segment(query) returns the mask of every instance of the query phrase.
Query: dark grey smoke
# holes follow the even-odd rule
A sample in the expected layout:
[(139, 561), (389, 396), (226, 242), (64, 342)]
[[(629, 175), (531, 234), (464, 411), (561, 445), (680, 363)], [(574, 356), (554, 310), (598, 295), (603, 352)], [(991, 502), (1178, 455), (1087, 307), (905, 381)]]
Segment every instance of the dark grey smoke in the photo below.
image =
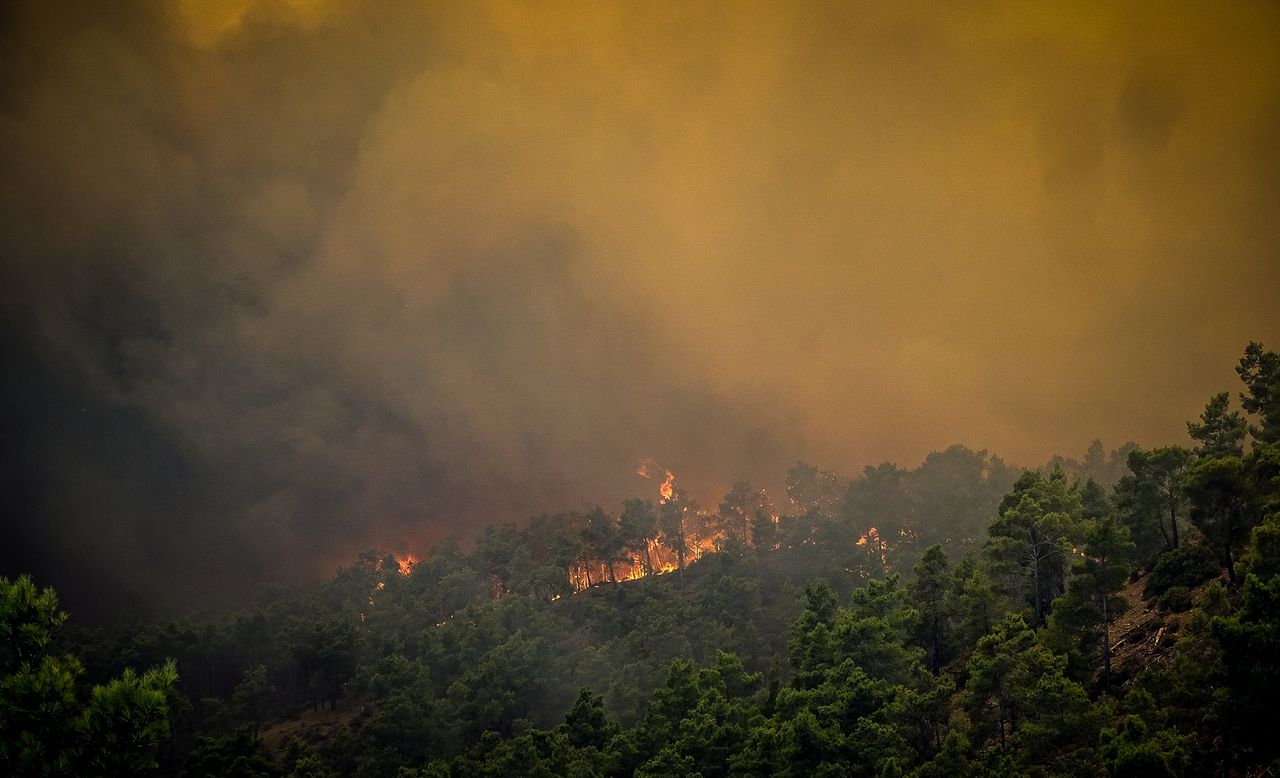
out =
[(633, 471), (642, 457), (656, 457), (707, 503), (738, 478), (773, 484), (799, 455), (848, 473), (886, 457), (908, 465), (958, 439), (1028, 463), (1083, 450), (1092, 438), (1171, 442), (1209, 394), (1232, 384), (1231, 363), (1246, 340), (1280, 341), (1280, 49), (1276, 5), (1130, 7), (1088, 14), (999, 3), (967, 9), (781, 3), (771, 6), (440, 4), (181, 0), (177, 3), (11, 2), (0, 14), (0, 340), (6, 353), (2, 575), (30, 570), (97, 613), (242, 595), (265, 581), (307, 581), (369, 546), (419, 551), (453, 533), (465, 537), (488, 522), (652, 493)]

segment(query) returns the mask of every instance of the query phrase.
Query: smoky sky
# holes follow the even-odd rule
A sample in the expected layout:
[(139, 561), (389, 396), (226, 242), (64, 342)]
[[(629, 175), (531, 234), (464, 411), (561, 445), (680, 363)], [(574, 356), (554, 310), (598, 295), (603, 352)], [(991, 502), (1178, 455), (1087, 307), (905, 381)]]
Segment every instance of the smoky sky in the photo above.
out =
[(1280, 7), (1273, 3), (451, 3), (187, 0), (175, 3), (27, 2), (0, 10), (0, 226), (6, 456), (3, 573), (34, 572), (90, 611), (215, 601), (269, 582), (305, 582), (369, 547), (419, 552), (450, 535), (468, 538), (486, 524), (654, 493), (633, 471), (652, 456), (706, 503), (740, 477), (772, 486), (798, 457), (848, 474), (885, 459), (909, 465), (956, 441), (1030, 465), (1104, 441), (1177, 442), (1210, 393), (1235, 387), (1231, 368), (1246, 341), (1280, 344)]

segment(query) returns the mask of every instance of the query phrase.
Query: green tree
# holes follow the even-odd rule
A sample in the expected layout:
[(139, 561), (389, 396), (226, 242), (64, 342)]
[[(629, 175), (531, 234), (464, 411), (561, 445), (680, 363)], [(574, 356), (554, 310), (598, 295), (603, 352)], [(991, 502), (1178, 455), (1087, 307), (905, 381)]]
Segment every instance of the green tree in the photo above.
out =
[(121, 677), (90, 688), (87, 701), (81, 698), (79, 680), (84, 668), (75, 656), (53, 653), (57, 631), (67, 618), (50, 587), (40, 592), (27, 575), (12, 581), (0, 576), (0, 634), (7, 638), (3, 672), (0, 676), (0, 774), (42, 776), (82, 774), (103, 775), (142, 775), (157, 769), (160, 745), (169, 738), (169, 696), (178, 677), (173, 661), (139, 675), (127, 667)]
[(566, 716), (563, 730), (570, 744), (577, 748), (593, 747), (602, 750), (619, 732), (617, 724), (607, 719), (604, 710), (603, 698), (587, 688), (582, 689), (574, 706)]
[(237, 716), (241, 721), (251, 724), (257, 730), (266, 718), (268, 707), (273, 694), (269, 679), (268, 670), (265, 665), (258, 665), (246, 671), (242, 680), (236, 687), (231, 697), (231, 706)]
[(1235, 617), (1215, 619), (1211, 630), (1222, 649), (1221, 666), (1227, 694), (1217, 700), (1218, 712), (1238, 746), (1254, 750), (1256, 762), (1266, 764), (1280, 757), (1280, 747), (1275, 736), (1276, 707), (1280, 700), (1280, 667), (1275, 658), (1280, 643), (1280, 576), (1272, 576), (1268, 581), (1251, 574), (1244, 585), (1242, 607)]
[(586, 556), (585, 563), (590, 566), (601, 564), (610, 583), (617, 583), (613, 564), (621, 559), (623, 546), (617, 524), (613, 518), (601, 508), (597, 507), (588, 512), (582, 532)]
[(757, 516), (769, 516), (770, 512), (769, 498), (763, 490), (753, 489), (748, 481), (739, 481), (734, 483), (717, 508), (722, 530), (729, 536), (736, 536), (745, 542), (751, 539), (751, 532)]
[(846, 490), (839, 512), (839, 521), (849, 529), (849, 533), (853, 538), (868, 537), (873, 529), (882, 541), (892, 541), (902, 536), (902, 532), (914, 524), (912, 498), (907, 487), (908, 473), (892, 463), (887, 462), (875, 467), (867, 466), (862, 476), (851, 483)]
[(1191, 453), (1185, 449), (1177, 446), (1168, 446), (1145, 452), (1135, 451), (1130, 460), (1136, 455), (1141, 462), (1138, 473), (1139, 477), (1148, 480), (1153, 484), (1156, 495), (1169, 521), (1170, 547), (1175, 549), (1180, 545), (1179, 526), (1179, 519), (1185, 509), (1187, 501), (1182, 482), (1186, 469), (1192, 460)]
[(820, 673), (832, 665), (835, 655), (834, 637), (833, 632), (837, 610), (835, 593), (826, 581), (814, 581), (805, 586), (803, 610), (791, 627), (791, 637), (788, 645), (791, 664), (794, 670), (797, 685), (815, 684), (820, 678)]
[(1066, 483), (1065, 474), (1056, 469), (1047, 479), (1034, 471), (1028, 471), (1015, 485), (1014, 490), (1001, 503), (1000, 514), (991, 525), (986, 549), (1001, 571), (1004, 579), (1013, 590), (1021, 593), (1031, 606), (1035, 625), (1043, 624), (1050, 602), (1065, 590), (1067, 564), (1071, 537), (1077, 533), (1081, 506), (1079, 494)]
[(94, 687), (83, 715), (80, 729), (85, 745), (81, 762), (92, 775), (140, 775), (159, 768), (158, 754), (162, 745), (170, 736), (168, 697), (178, 678), (175, 664), (171, 661), (159, 668), (152, 668), (140, 676), (127, 668), (120, 678)]
[(201, 737), (187, 756), (183, 766), (183, 774), (189, 778), (274, 778), (279, 775), (279, 770), (272, 761), (263, 744), (251, 727), (244, 726), (227, 735), (219, 737)]
[(1011, 753), (1023, 769), (1034, 767), (1044, 775), (1084, 774), (1096, 760), (1095, 747), (1105, 712), (1093, 706), (1082, 687), (1064, 676), (1066, 659), (1053, 653), (1039, 643), (1022, 618), (1014, 614), (1001, 621), (991, 634), (979, 640), (969, 660), (968, 708), (979, 732), (995, 737), (1002, 752)]
[(1259, 424), (1250, 426), (1250, 432), (1257, 441), (1267, 443), (1280, 443), (1280, 354), (1270, 351), (1264, 351), (1262, 344), (1250, 341), (1235, 371), (1248, 389), (1247, 394), (1241, 394), (1241, 404), (1244, 410), (1259, 417)]
[(662, 544), (676, 553), (678, 570), (683, 573), (690, 548), (687, 535), (686, 518), (691, 511), (696, 511), (696, 506), (691, 503), (686, 492), (678, 485), (674, 487), (672, 497), (660, 504), (658, 524)]
[(0, 576), (0, 640), (4, 640), (4, 649), (0, 659), (3, 663), (0, 669), (7, 673), (16, 669), (19, 665), (45, 653), (68, 615), (59, 608), (55, 591), (50, 586), (40, 591), (29, 576), (23, 575), (12, 582)]
[(640, 560), (647, 574), (651, 574), (656, 570), (651, 551), (652, 542), (658, 538), (659, 530), (653, 504), (650, 500), (630, 499), (625, 502), (619, 520), (619, 539), (624, 550), (634, 557)]
[(1082, 558), (1073, 563), (1071, 580), (1067, 592), (1054, 603), (1054, 611), (1050, 618), (1050, 632), (1067, 632), (1088, 648), (1099, 647), (1103, 666), (1103, 688), (1109, 691), (1111, 684), (1111, 624), (1128, 606), (1127, 601), (1116, 594), (1124, 587), (1129, 572), (1134, 546), (1126, 530), (1110, 518), (1093, 523), (1087, 528)]
[(814, 510), (821, 515), (829, 517), (835, 513), (842, 495), (840, 480), (835, 473), (822, 470), (803, 461), (799, 461), (788, 470), (785, 478), (786, 494), (797, 514), (804, 514)]
[(78, 680), (84, 669), (74, 657), (34, 656), (30, 657), (0, 680), (0, 773), (11, 775), (48, 776), (72, 775), (79, 762), (81, 746), (79, 728), (83, 707), (77, 695)]
[(1213, 396), (1206, 405), (1199, 422), (1187, 421), (1188, 434), (1199, 443), (1194, 452), (1197, 457), (1216, 457), (1239, 456), (1243, 455), (1243, 444), (1248, 427), (1247, 422), (1238, 412), (1229, 410), (1230, 400), (1230, 392), (1222, 392)]
[(1094, 478), (1089, 478), (1080, 489), (1082, 512), (1082, 518), (1086, 520), (1096, 520), (1104, 518), (1112, 513), (1112, 507), (1106, 496), (1106, 491)]
[[(1022, 656), (1029, 651), (1045, 651), (1036, 646), (1033, 632), (1020, 615), (1011, 614), (997, 624), (991, 633), (978, 641), (969, 659), (968, 707), (970, 716), (984, 734), (994, 734), (1003, 750), (1007, 748), (1008, 737), (1017, 725), (1025, 708), (1025, 695), (1031, 684), (1029, 664)], [(1041, 655), (1037, 664), (1043, 664), (1049, 661)]]
[(1237, 583), (1235, 555), (1248, 539), (1251, 526), (1250, 483), (1244, 462), (1240, 457), (1204, 458), (1187, 469), (1184, 484), (1191, 503), (1191, 520), (1211, 544), (1219, 550), (1223, 567), (1227, 570), (1231, 584)]
[(920, 561), (914, 567), (915, 577), (910, 586), (911, 601), (919, 616), (916, 638), (919, 645), (925, 647), (928, 667), (935, 675), (943, 662), (950, 658), (950, 646), (954, 600), (951, 594), (952, 579), (948, 557), (940, 545), (935, 544), (927, 549)]

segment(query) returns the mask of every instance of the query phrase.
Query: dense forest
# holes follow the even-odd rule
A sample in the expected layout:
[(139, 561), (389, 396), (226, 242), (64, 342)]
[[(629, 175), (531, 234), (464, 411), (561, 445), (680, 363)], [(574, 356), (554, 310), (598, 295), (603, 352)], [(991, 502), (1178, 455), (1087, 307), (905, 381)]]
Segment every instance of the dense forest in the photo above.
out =
[(0, 579), (0, 772), (7, 775), (358, 776), (1122, 776), (1275, 775), (1280, 765), (1280, 469), (1280, 355), (1251, 342), (1236, 367), (1244, 391), (1214, 395), (1188, 427), (1186, 445), (1106, 451), (1097, 443), (1080, 461), (1057, 459), (1041, 469), (1018, 471), (991, 454), (957, 446), (932, 454), (915, 470), (882, 463), (850, 478), (797, 462), (779, 499), (740, 482), (715, 506), (695, 505), (668, 473), (659, 499), (488, 527), (470, 549), (447, 543), (419, 561), (368, 551), (324, 584), (303, 590), (272, 589), (241, 610), (91, 630), (67, 621), (54, 592), (24, 576)]

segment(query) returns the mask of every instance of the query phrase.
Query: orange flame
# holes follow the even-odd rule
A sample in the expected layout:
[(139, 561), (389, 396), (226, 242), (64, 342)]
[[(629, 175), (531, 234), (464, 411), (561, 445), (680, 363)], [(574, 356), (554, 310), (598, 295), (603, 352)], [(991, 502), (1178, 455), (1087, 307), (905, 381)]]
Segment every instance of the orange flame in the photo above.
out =
[(397, 560), (399, 568), (398, 572), (403, 575), (409, 575), (419, 560), (413, 554), (406, 554)]
[(664, 473), (665, 477), (659, 488), (660, 502), (664, 503), (670, 501), (674, 495), (675, 477), (672, 472), (658, 466), (654, 458), (644, 458), (637, 467), (636, 474), (647, 479), (652, 479), (655, 472), (660, 471)]
[(674, 485), (675, 477), (670, 471), (666, 471), (666, 478), (659, 487), (659, 492), (663, 502), (671, 500), (674, 493)]

